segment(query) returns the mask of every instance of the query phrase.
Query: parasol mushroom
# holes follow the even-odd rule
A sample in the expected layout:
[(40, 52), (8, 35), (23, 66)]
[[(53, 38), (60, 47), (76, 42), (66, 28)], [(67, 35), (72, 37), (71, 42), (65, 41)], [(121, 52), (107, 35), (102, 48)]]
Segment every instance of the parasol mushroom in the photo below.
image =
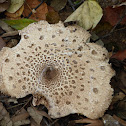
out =
[(53, 118), (57, 118), (65, 116), (72, 113), (79, 113), (84, 115), (91, 119), (95, 119), (101, 117), (109, 106), (112, 98), (113, 90), (109, 84), (111, 78), (115, 73), (112, 69), (110, 64), (108, 64), (108, 59), (107, 57), (108, 53), (106, 49), (94, 43), (86, 43), (88, 38), (89, 40), (90, 34), (82, 28), (76, 25), (72, 26), (64, 27), (62, 22), (55, 24), (49, 24), (45, 21), (39, 21), (41, 22), (31, 24), (27, 27), (20, 31), (21, 39), (18, 45), (12, 48), (5, 47), (1, 50), (0, 55), (0, 90), (4, 93), (9, 95), (13, 97), (20, 98), (25, 96), (29, 94), (33, 94), (33, 104), (35, 105), (44, 104), (48, 109), (49, 115)]

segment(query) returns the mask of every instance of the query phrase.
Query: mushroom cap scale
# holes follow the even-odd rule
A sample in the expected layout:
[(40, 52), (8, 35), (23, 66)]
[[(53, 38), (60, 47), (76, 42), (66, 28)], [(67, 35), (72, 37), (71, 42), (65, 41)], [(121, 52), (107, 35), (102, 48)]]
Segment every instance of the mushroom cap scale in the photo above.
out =
[(33, 104), (36, 105), (43, 104), (47, 107), (49, 111), (49, 115), (53, 118), (57, 118), (65, 116), (71, 113), (79, 113), (84, 115), (91, 119), (95, 119), (101, 117), (110, 104), (112, 97), (113, 90), (109, 84), (111, 78), (114, 74), (110, 64), (108, 64), (108, 59), (107, 57), (108, 53), (106, 49), (94, 43), (86, 43), (86, 40), (90, 38), (90, 34), (82, 28), (76, 25), (72, 26), (65, 27), (61, 21), (57, 24), (49, 24), (45, 21), (39, 21), (41, 22), (31, 24), (27, 27), (20, 31), (21, 37), (20, 43), (16, 46), (12, 48), (3, 48), (0, 54), (1, 58), (0, 61), (1, 67), (0, 65), (1, 74), (0, 72), (1, 79), (0, 83), (1, 91), (13, 97), (20, 98), (25, 96), (29, 94), (33, 94)]

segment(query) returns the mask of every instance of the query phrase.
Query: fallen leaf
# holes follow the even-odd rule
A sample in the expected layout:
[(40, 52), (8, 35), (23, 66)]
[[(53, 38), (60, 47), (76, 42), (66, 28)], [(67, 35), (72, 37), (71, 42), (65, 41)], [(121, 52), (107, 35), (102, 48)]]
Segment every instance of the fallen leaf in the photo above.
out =
[(0, 35), (4, 34), (5, 32), (0, 26)]
[(9, 113), (7, 111), (1, 102), (0, 103), (0, 126), (12, 126), (12, 121), (11, 121)]
[(34, 121), (35, 120), (31, 118), (30, 120), (31, 122), (31, 126), (41, 126), (39, 125)]
[(46, 15), (46, 21), (51, 24), (54, 24), (59, 22), (60, 18), (58, 12), (54, 11), (54, 9), (53, 8), (48, 6), (48, 13)]
[(23, 18), (25, 19), (13, 20), (4, 20), (5, 22), (13, 28), (17, 30), (20, 30), (27, 26), (31, 23), (35, 22), (37, 21), (29, 19)]
[(0, 36), (3, 37), (14, 36), (19, 34), (19, 32), (17, 31), (11, 31), (6, 33), (5, 33), (2, 35)]
[(43, 118), (44, 117), (37, 112), (39, 111), (35, 111), (37, 110), (32, 107), (28, 107), (27, 110), (29, 114), (39, 126)]
[(126, 2), (123, 2), (117, 5), (113, 5), (112, 7), (114, 8), (119, 7), (125, 5), (126, 5)]
[(76, 120), (75, 120), (71, 122), (78, 123), (86, 123), (87, 125), (85, 126), (104, 126), (103, 122), (101, 121), (103, 120), (96, 119), (96, 120), (85, 118), (84, 119)]
[(19, 103), (18, 102), (16, 98), (9, 98), (7, 101), (8, 103), (13, 102), (15, 104)]
[(11, 118), (13, 122), (14, 123), (18, 121), (26, 120), (29, 116), (29, 113), (24, 109), (23, 109), (20, 111), (21, 112)]
[(15, 30), (13, 29), (9, 26), (9, 25), (4, 22), (5, 21), (0, 20), (0, 26), (4, 31), (9, 32)]
[(102, 117), (103, 123), (104, 121), (105, 126), (120, 126), (119, 122), (112, 117), (111, 115), (107, 114), (106, 114)]
[(41, 2), (37, 0), (26, 0), (24, 6), (24, 10), (23, 15), (24, 17), (28, 17), (31, 12), (32, 12), (32, 15), (28, 18), (33, 19), (37, 21), (42, 20), (46, 20), (46, 15), (48, 12), (47, 4), (46, 3), (42, 3), (35, 11), (34, 7), (35, 9)]
[(27, 120), (23, 120), (15, 122), (13, 125), (14, 126), (19, 126), (26, 125), (30, 124), (30, 120), (28, 118)]
[(9, 8), (6, 10), (10, 13), (14, 13), (23, 5), (25, 0), (11, 0), (11, 4)]
[(6, 1), (7, 0), (0, 0), (0, 3), (2, 3)]
[(6, 14), (7, 18), (11, 18), (12, 20), (16, 18), (20, 18), (20, 17), (22, 14), (24, 9), (24, 5), (14, 13), (5, 12), (5, 16)]
[[(104, 9), (104, 13), (103, 17), (104, 21), (110, 22), (109, 23), (113, 26), (115, 26), (120, 19), (123, 14), (125, 10), (126, 6), (123, 6), (114, 8), (112, 7), (108, 7)], [(126, 16), (125, 16), (122, 21), (121, 24), (126, 24)]]
[(113, 58), (123, 61), (125, 58), (126, 60), (126, 50), (122, 50), (124, 51), (119, 51), (113, 55), (112, 56), (111, 58)]
[(0, 4), (0, 12), (2, 12), (8, 9), (11, 3), (11, 0), (5, 0), (7, 1), (2, 0), (2, 2)]
[(113, 98), (112, 100), (112, 104), (114, 104), (118, 101), (122, 100), (125, 96), (125, 94), (121, 92), (117, 93), (116, 93)]
[(84, 29), (88, 30), (95, 27), (101, 19), (102, 15), (103, 15), (102, 13), (102, 9), (97, 2), (93, 0), (88, 0), (90, 1), (86, 1), (71, 14), (65, 21), (66, 22), (73, 21), (77, 21), (79, 25), (83, 27)]
[(122, 119), (126, 119), (126, 98), (123, 99), (123, 100), (119, 102), (117, 106), (117, 111), (116, 109), (115, 113), (118, 117)]
[(0, 37), (0, 51), (4, 46), (5, 48), (6, 44), (4, 40)]
[(16, 39), (11, 39), (7, 44), (6, 46), (10, 48), (11, 48), (17, 45), (19, 41)]
[(115, 115), (113, 115), (113, 118), (117, 120), (122, 126), (126, 126), (126, 121), (123, 120)]
[[(91, 39), (93, 40), (97, 40), (99, 38), (93, 31), (91, 34)], [(98, 45), (104, 46), (104, 44), (102, 40), (101, 39), (97, 41), (94, 43), (100, 44)]]
[(124, 1), (126, 0), (108, 0), (110, 1), (106, 0), (98, 0), (96, 1), (100, 3), (98, 4), (100, 4), (102, 8), (106, 8), (106, 7), (115, 5), (120, 4)]
[(67, 0), (51, 0), (51, 2), (50, 6), (54, 8), (55, 11), (59, 11), (63, 9), (66, 5), (67, 4)]

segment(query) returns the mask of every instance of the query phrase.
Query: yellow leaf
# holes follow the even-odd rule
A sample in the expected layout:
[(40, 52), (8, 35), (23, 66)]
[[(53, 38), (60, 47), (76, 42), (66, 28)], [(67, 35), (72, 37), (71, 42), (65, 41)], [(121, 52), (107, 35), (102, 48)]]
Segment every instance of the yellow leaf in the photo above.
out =
[(25, 0), (11, 0), (11, 4), (9, 8), (8, 7), (7, 12), (11, 13), (15, 13), (24, 3)]
[(77, 21), (79, 25), (83, 27), (84, 29), (88, 30), (95, 27), (101, 19), (101, 18), (103, 14), (102, 9), (96, 1), (92, 0), (87, 0), (89, 1), (86, 1), (71, 14), (65, 21), (66, 22), (73, 21)]

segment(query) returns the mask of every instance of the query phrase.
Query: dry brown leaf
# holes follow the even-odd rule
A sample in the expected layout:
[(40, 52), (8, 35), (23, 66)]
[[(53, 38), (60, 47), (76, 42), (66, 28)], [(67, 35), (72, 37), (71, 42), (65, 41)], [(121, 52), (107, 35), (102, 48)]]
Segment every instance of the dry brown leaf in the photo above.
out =
[(23, 120), (15, 122), (13, 125), (14, 126), (19, 126), (26, 125), (30, 124), (30, 120), (28, 118), (27, 120)]
[[(40, 124), (42, 120), (44, 116), (45, 117), (49, 119), (51, 122), (51, 118), (45, 111), (41, 111), (37, 110), (37, 107), (36, 109), (33, 105), (31, 108), (30, 106), (27, 110), (32, 118), (33, 118), (32, 123), (32, 125), (36, 125), (34, 124), (37, 123), (37, 125), (41, 125)], [(33, 122), (33, 120), (34, 120), (34, 121)]]
[(0, 26), (3, 30), (7, 32), (14, 31), (9, 25), (4, 22), (5, 21), (0, 20)]
[[(122, 6), (114, 8), (110, 6), (110, 7), (105, 8), (104, 10), (104, 14), (103, 19), (108, 22), (113, 26), (117, 24), (117, 23), (120, 19), (120, 18), (123, 14), (125, 10), (125, 6)], [(126, 24), (126, 15), (121, 22), (121, 24)]]
[(6, 1), (7, 0), (0, 0), (0, 3), (2, 3)]
[(31, 126), (41, 126), (39, 125), (34, 121), (35, 120), (31, 118), (30, 120), (31, 122)]
[(10, 18), (13, 20), (13, 19), (17, 19), (18, 18), (19, 19), (22, 14), (24, 10), (24, 4), (19, 10), (14, 13), (10, 13), (6, 11), (5, 14), (7, 17), (7, 18), (11, 19)]
[(19, 114), (18, 112), (18, 115), (15, 115), (15, 116), (11, 118), (13, 122), (14, 123), (18, 121), (26, 120), (29, 116), (29, 113), (24, 109), (22, 109)]
[(85, 123), (89, 124), (85, 126), (104, 126), (103, 122), (101, 122), (103, 121), (98, 119), (94, 120), (86, 118), (85, 119), (75, 120), (73, 121), (76, 123)]
[(124, 126), (126, 126), (126, 121), (123, 120), (115, 115), (113, 115), (113, 118), (118, 121), (118, 122)]
[(112, 56), (111, 58), (116, 58), (114, 59), (122, 60), (126, 59), (126, 50), (122, 50), (124, 51), (119, 51)]
[(54, 8), (56, 11), (60, 11), (61, 10), (66, 6), (67, 2), (67, 0), (51, 0), (51, 2), (50, 6)]
[(10, 118), (10, 116), (6, 109), (4, 107), (2, 103), (0, 101), (0, 126), (12, 126), (12, 122)]
[(52, 7), (48, 6), (48, 12), (46, 16), (46, 21), (47, 21), (52, 24), (58, 23), (60, 19), (58, 12), (54, 11), (54, 9)]
[(0, 37), (0, 51), (4, 46), (5, 48), (6, 44), (4, 40)]
[(5, 33), (0, 37), (5, 37), (18, 35), (20, 33), (17, 31), (11, 31), (6, 33)]
[(42, 20), (46, 20), (46, 15), (48, 12), (47, 4), (45, 3), (44, 3), (35, 10), (32, 10), (40, 4), (41, 3), (37, 0), (26, 0), (24, 6), (24, 10), (23, 15), (24, 17), (28, 17), (28, 15), (32, 12), (33, 12), (31, 16), (29, 18), (37, 21)]
[(117, 101), (122, 100), (125, 96), (126, 95), (122, 92), (118, 92), (120, 93), (116, 93), (113, 98), (112, 101), (111, 105), (115, 104)]
[(0, 2), (0, 12), (2, 12), (8, 9), (11, 3), (11, 0), (5, 0), (7, 1), (2, 0), (2, 2)]
[(17, 45), (18, 44), (18, 40), (16, 39), (12, 39), (7, 43), (7, 47), (10, 47), (11, 48)]
[(40, 115), (45, 117), (49, 119), (51, 121), (52, 121), (51, 117), (44, 111), (39, 111), (37, 110)]
[(28, 107), (28, 109), (27, 110), (29, 114), (34, 120), (37, 124), (38, 125), (40, 126), (40, 124), (43, 118), (44, 117), (37, 112), (39, 111), (35, 111), (37, 110), (32, 107)]

